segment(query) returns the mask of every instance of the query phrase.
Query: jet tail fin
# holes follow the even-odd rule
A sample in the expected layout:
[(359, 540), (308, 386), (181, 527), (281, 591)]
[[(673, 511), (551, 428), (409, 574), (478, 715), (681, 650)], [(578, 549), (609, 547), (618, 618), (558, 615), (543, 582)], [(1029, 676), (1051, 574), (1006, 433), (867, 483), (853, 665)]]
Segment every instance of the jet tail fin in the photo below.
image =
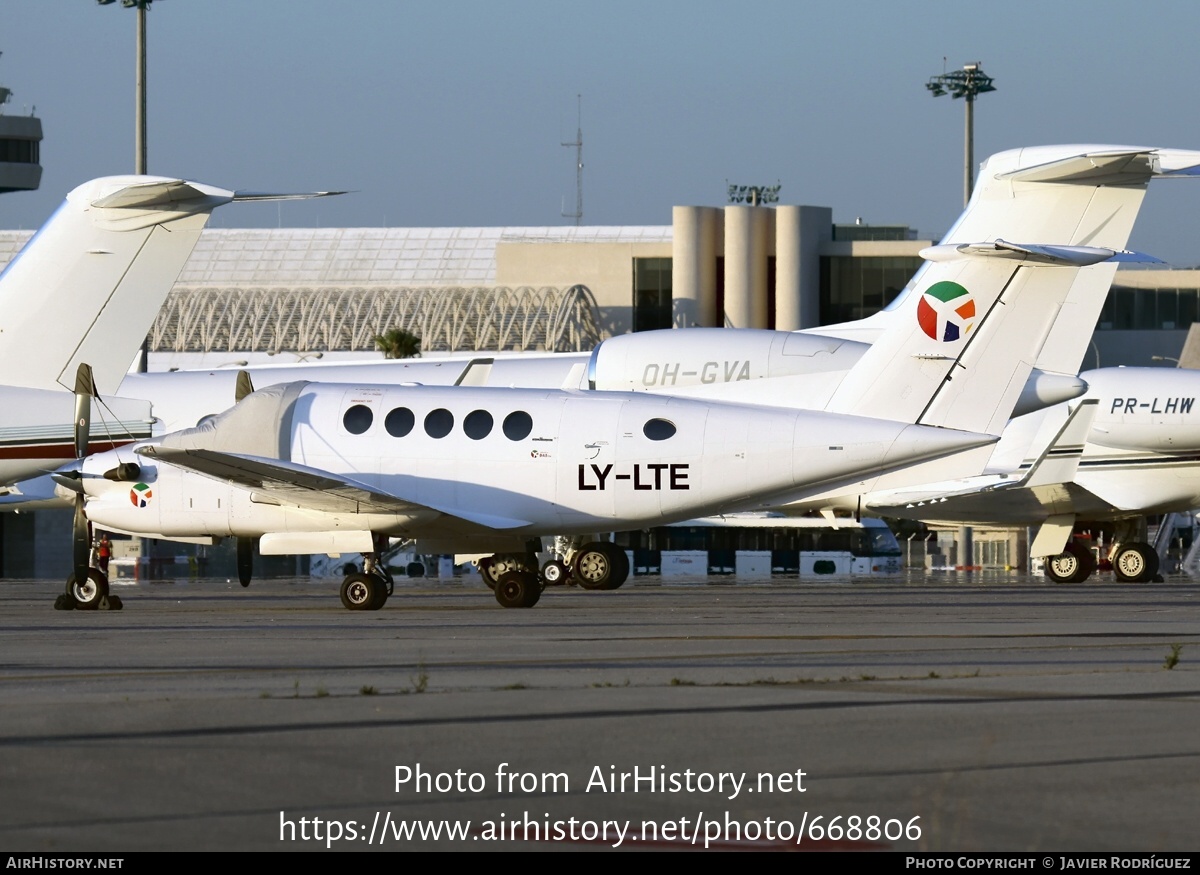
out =
[(8, 384), (39, 389), (72, 388), (76, 369), (82, 361), (91, 364), (99, 393), (114, 394), (214, 208), (238, 199), (262, 199), (181, 179), (145, 176), (116, 176), (92, 180), (71, 191), (59, 208), (0, 274), (0, 370)]
[(893, 316), (893, 324), (848, 373), (826, 407), (832, 411), (998, 435), (1007, 422), (1079, 272), (1114, 257), (1115, 251), (1097, 247), (1015, 244), (993, 241), (983, 243), (934, 246), (921, 252), (930, 263), (922, 273), (912, 302)]

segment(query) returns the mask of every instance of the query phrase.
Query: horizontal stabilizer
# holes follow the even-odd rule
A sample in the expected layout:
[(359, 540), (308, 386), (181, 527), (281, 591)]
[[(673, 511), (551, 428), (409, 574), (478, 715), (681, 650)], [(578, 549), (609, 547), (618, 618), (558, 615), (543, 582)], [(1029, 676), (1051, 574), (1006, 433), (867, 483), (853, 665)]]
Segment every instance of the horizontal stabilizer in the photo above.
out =
[(94, 198), (90, 202), (93, 207), (102, 208), (134, 208), (173, 207), (183, 202), (209, 198), (215, 196), (228, 200), (234, 193), (207, 186), (202, 186), (180, 179), (153, 179), (148, 181), (131, 183)]
[(1119, 254), (1135, 255), (1132, 253), (1118, 253), (1111, 249), (1082, 246), (1068, 246), (1037, 244), (1014, 244), (1000, 239), (992, 242), (938, 245), (922, 249), (919, 254), (928, 261), (945, 262), (968, 258), (997, 258), (1021, 262), (1025, 264), (1073, 267), (1083, 267), (1114, 259)]
[(345, 194), (347, 191), (329, 191), (294, 193), (279, 193), (244, 191), (239, 190), (233, 193), (232, 199), (236, 202), (293, 200), (310, 199)]
[(1025, 182), (1058, 183), (1078, 183), (1090, 185), (1142, 184), (1159, 173), (1159, 162), (1154, 150), (1096, 152), (1081, 154), (1043, 164), (1025, 168), (1002, 174), (999, 178)]

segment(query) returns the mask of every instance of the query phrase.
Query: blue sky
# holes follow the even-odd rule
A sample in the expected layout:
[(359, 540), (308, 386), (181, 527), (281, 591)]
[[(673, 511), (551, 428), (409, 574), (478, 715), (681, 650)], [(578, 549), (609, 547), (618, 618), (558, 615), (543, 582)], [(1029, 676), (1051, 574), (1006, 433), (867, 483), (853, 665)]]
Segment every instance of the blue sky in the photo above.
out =
[[(963, 101), (931, 97), (923, 85), (931, 75), (978, 60), (999, 88), (976, 103), (976, 157), (1019, 146), (1073, 141), (1200, 148), (1200, 122), (1194, 97), (1200, 5), (1189, 2), (890, 2), (709, 2), (705, 0), (445, 2), (271, 0), (156, 0), (149, 14), (149, 170), (232, 188), (299, 190), (338, 188), (355, 192), (326, 202), (230, 207), (214, 216), (216, 226), (556, 225), (575, 207), (574, 151), (559, 145), (576, 135), (576, 94), (582, 94), (585, 224), (669, 224), (673, 204), (722, 204), (729, 182), (782, 185), (781, 201), (832, 206), (835, 220), (910, 224), (929, 237), (946, 231), (962, 207)], [(7, 1), (0, 10), (0, 82), (15, 92), (6, 113), (37, 112), (44, 122), (42, 190), (0, 196), (0, 228), (36, 228), (72, 186), (92, 177), (133, 171), (134, 11), (89, 0)], [(1177, 264), (1200, 264), (1199, 183), (1163, 183), (1152, 188), (1131, 244)]]

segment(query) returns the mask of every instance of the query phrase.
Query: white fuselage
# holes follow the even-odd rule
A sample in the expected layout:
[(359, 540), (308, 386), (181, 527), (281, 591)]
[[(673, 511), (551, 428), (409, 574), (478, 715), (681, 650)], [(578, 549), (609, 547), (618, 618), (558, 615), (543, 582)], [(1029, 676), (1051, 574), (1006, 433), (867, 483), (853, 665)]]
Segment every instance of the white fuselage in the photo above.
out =
[[(206, 426), (163, 439), (162, 447), (207, 448), (234, 456), (278, 460), (394, 500), (389, 508), (367, 497), (361, 506), (330, 508), (318, 488), (306, 496), (257, 481), (225, 482), (121, 449), (87, 460), (88, 518), (105, 528), (164, 536), (255, 536), (276, 532), (351, 530), (478, 541), (627, 529), (722, 511), (757, 508), (907, 464), (990, 442), (980, 435), (842, 415), (700, 402), (628, 393), (308, 384), (296, 389), (275, 386), (278, 405), (240, 406)], [(141, 467), (138, 483), (109, 481), (96, 476), (122, 462), (137, 461)]]

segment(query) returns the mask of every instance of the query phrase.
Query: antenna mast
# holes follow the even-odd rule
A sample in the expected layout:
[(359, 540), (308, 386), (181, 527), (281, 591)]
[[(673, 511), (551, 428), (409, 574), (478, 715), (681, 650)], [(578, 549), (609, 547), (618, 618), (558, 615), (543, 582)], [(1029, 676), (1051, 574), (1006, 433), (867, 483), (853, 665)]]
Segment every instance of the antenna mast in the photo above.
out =
[(579, 226), (583, 215), (583, 163), (582, 154), (583, 144), (581, 124), (581, 95), (577, 95), (578, 109), (578, 124), (575, 142), (565, 142), (560, 145), (567, 147), (576, 147), (576, 181), (577, 185), (575, 209), (573, 213), (562, 212), (563, 218), (574, 218), (576, 226)]

